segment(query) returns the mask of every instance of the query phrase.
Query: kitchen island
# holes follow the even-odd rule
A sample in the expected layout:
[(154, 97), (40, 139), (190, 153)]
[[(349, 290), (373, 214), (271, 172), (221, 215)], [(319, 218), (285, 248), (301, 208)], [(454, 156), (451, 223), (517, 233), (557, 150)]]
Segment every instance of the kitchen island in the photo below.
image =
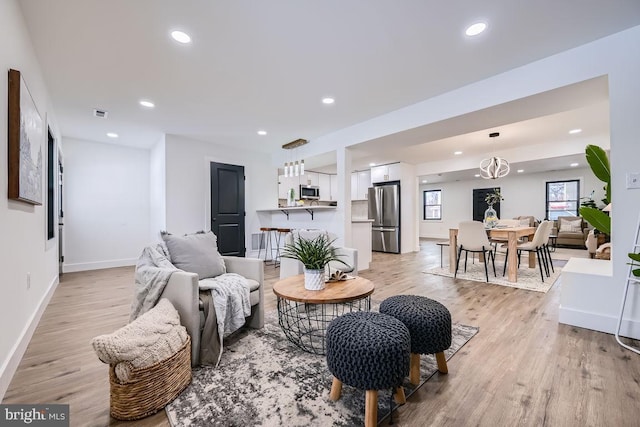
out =
[[(335, 232), (337, 206), (307, 206), (283, 207), (264, 209), (258, 209), (259, 218), (260, 224), (256, 227), (267, 227), (297, 229), (321, 229)], [(371, 226), (372, 220), (365, 218), (353, 218), (351, 222), (352, 224), (351, 235), (351, 243), (349, 246), (358, 250), (358, 266), (359, 270), (365, 270), (369, 268), (369, 264), (371, 260)], [(254, 256), (258, 255), (256, 249)], [(282, 245), (284, 240), (279, 243)]]

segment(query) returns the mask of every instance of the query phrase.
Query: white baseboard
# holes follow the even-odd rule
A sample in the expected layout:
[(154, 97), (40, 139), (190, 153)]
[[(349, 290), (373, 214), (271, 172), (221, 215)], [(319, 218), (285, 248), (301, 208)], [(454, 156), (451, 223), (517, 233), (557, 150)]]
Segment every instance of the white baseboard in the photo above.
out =
[(63, 272), (67, 273), (83, 271), (94, 270), (127, 266), (133, 266), (137, 264), (137, 259), (123, 259), (121, 260), (115, 260), (92, 262), (87, 263), (63, 264)]
[(36, 328), (59, 283), (59, 277), (56, 276), (43, 296), (37, 308), (31, 316), (28, 322), (25, 326), (19, 338), (12, 348), (7, 359), (0, 368), (0, 403), (3, 399), (5, 394), (25, 352)]
[[(588, 312), (560, 306), (559, 311), (559, 322), (565, 324), (607, 333), (614, 335), (617, 327), (618, 318), (610, 315), (599, 313)], [(620, 335), (626, 337), (636, 339), (640, 339), (640, 321), (635, 320), (623, 319), (621, 326), (621, 330)]]

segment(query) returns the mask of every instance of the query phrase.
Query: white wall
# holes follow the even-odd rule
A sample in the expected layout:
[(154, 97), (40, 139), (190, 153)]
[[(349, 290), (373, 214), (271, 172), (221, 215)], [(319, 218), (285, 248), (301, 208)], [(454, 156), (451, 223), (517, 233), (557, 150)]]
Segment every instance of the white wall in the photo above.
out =
[(276, 207), (278, 197), (277, 178), (277, 171), (264, 154), (239, 150), (209, 142), (198, 141), (175, 135), (165, 135), (166, 151), (166, 230), (174, 234), (191, 233), (201, 230), (210, 230), (210, 162), (217, 162), (244, 166), (246, 179), (245, 184), (246, 234), (247, 238), (246, 245), (250, 248), (250, 234), (261, 228), (257, 210)]
[[(640, 25), (621, 32), (468, 85), (410, 106), (313, 140), (314, 146), (326, 151), (343, 146), (349, 146), (461, 115), (601, 76), (608, 76), (609, 90), (612, 181), (612, 198), (614, 206), (612, 239), (613, 249), (613, 276), (610, 282), (602, 284), (609, 287), (611, 299), (621, 299), (627, 274), (627, 259), (625, 255), (632, 247), (640, 209), (640, 190), (626, 189), (625, 174), (640, 171), (638, 164), (640, 125), (637, 114), (640, 109), (640, 55), (634, 54), (640, 44)], [(628, 316), (640, 322), (640, 291), (636, 285), (630, 293)], [(584, 315), (611, 318), (617, 315), (608, 309), (597, 313), (588, 312)]]
[[(0, 247), (0, 270), (2, 274), (0, 284), (0, 395), (1, 400), (23, 354), (43, 310), (56, 287), (58, 279), (57, 229), (54, 242), (47, 241), (45, 235), (46, 205), (36, 206), (7, 199), (7, 83), (7, 69), (12, 68), (21, 72), (43, 121), (47, 120), (57, 140), (61, 140), (46, 87), (17, 2), (12, 0), (2, 0), (0, 4), (0, 68), (2, 72), (0, 88), (0, 162), (0, 188), (2, 192), (0, 199), (0, 233), (2, 240)], [(43, 158), (46, 159), (46, 143), (43, 139)], [(31, 287), (27, 290), (27, 276), (30, 272)], [(43, 170), (43, 191), (45, 187), (46, 170)]]
[(166, 148), (164, 134), (161, 139), (150, 151), (150, 235), (149, 237), (150, 241), (158, 240), (160, 231), (166, 230), (166, 159), (165, 154)]
[(65, 177), (64, 195), (65, 205), (65, 233), (66, 245), (65, 262), (63, 268), (65, 272), (78, 271), (129, 265), (134, 265), (142, 250), (150, 242), (150, 151), (109, 144), (69, 139), (65, 139)]
[[(472, 197), (473, 189), (499, 187), (505, 200), (500, 203), (501, 213), (500, 218), (508, 219), (522, 215), (532, 215), (538, 219), (545, 219), (546, 182), (562, 180), (579, 180), (581, 197), (589, 196), (592, 190), (595, 190), (594, 200), (599, 204), (604, 195), (602, 188), (604, 184), (595, 177), (589, 168), (581, 168), (571, 170), (530, 174), (519, 174), (512, 172), (507, 177), (496, 180), (484, 180), (480, 178), (471, 180), (420, 185), (420, 201), (418, 205), (418, 213), (420, 220), (420, 237), (448, 239), (450, 228), (457, 228), (460, 221), (470, 220), (473, 214)], [(426, 221), (422, 219), (423, 192), (427, 190), (442, 190), (442, 220)]]

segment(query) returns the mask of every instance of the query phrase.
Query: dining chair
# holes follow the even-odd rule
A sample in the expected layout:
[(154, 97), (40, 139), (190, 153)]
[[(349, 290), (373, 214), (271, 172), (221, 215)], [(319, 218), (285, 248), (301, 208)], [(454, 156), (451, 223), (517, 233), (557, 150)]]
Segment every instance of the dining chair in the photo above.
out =
[(454, 277), (457, 277), (457, 272), (459, 268), (460, 259), (462, 251), (465, 251), (465, 273), (467, 269), (467, 263), (468, 253), (482, 253), (485, 258), (484, 264), (486, 280), (489, 282), (487, 264), (490, 257), (493, 266), (494, 276), (496, 276), (495, 265), (495, 259), (492, 248), (490, 243), (483, 223), (475, 221), (464, 221), (459, 224), (457, 240), (458, 244), (458, 252)]
[[(520, 227), (520, 221), (515, 219), (499, 219), (496, 228), (505, 228)], [(503, 244), (508, 242), (508, 238), (499, 237), (495, 238), (493, 237), (489, 237), (489, 240), (493, 247), (494, 258), (498, 248), (498, 245)]]
[[(550, 260), (550, 255), (548, 251), (547, 244), (553, 223), (550, 221), (543, 221), (536, 230), (533, 239), (530, 241), (521, 243), (517, 245), (518, 257), (518, 268), (520, 264), (520, 256), (522, 251), (532, 252), (536, 252), (537, 260), (539, 267), (542, 282), (544, 282), (544, 275), (550, 276), (547, 255), (548, 253)], [(503, 272), (503, 277), (506, 273), (508, 254), (509, 252), (507, 247), (505, 262)], [(545, 271), (543, 273), (543, 267)]]

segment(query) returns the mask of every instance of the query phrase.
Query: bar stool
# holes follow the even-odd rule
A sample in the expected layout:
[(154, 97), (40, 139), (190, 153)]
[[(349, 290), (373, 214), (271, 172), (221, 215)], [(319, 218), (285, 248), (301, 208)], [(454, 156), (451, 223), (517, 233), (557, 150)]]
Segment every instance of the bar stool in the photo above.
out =
[(275, 228), (276, 234), (276, 255), (274, 263), (276, 268), (280, 266), (280, 258), (281, 258), (280, 254), (281, 240), (283, 238), (283, 234), (285, 238), (287, 234), (293, 231), (289, 228)]
[[(265, 264), (269, 261), (275, 262), (273, 255), (273, 241), (272, 232), (276, 232), (278, 228), (266, 227), (261, 227), (260, 230), (261, 232), (259, 249), (258, 258), (260, 258), (261, 251), (264, 243), (265, 253), (264, 258)], [(267, 260), (267, 254), (269, 251), (271, 258)]]

